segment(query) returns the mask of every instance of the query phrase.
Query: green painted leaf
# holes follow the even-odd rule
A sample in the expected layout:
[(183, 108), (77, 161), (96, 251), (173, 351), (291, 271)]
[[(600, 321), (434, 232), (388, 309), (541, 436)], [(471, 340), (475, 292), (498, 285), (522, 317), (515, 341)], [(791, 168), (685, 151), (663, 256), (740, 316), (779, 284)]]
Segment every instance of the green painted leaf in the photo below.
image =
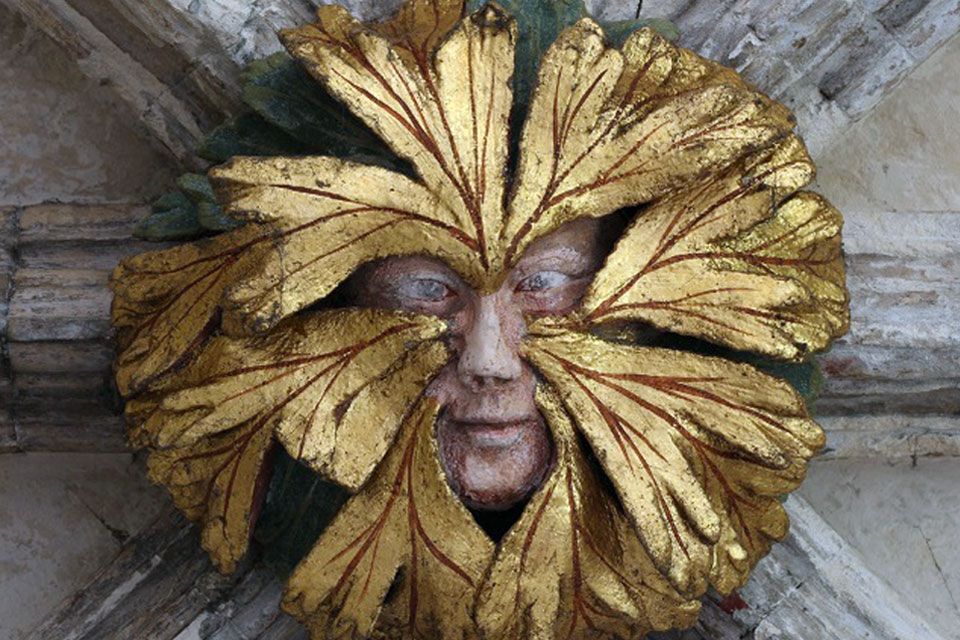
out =
[(256, 113), (246, 113), (229, 120), (209, 134), (201, 144), (197, 151), (200, 156), (215, 163), (223, 163), (233, 156), (250, 155), (256, 156), (301, 155), (309, 152), (309, 146), (296, 140), (280, 129), (272, 125)]
[(205, 201), (212, 202), (216, 202), (216, 197), (211, 184), (205, 175), (192, 173), (187, 173), (180, 176), (177, 180), (177, 186), (194, 204)]
[(206, 175), (188, 173), (181, 175), (176, 184), (192, 203), (195, 209), (198, 222), (203, 229), (211, 231), (223, 231), (232, 229), (242, 225), (243, 223), (232, 218), (223, 213), (216, 200), (216, 195)]
[(151, 214), (139, 223), (133, 233), (135, 237), (146, 240), (156, 241), (177, 240), (193, 238), (203, 233), (203, 228), (199, 221), (197, 210), (189, 198), (183, 192), (175, 191), (164, 195), (154, 202)]
[(244, 101), (267, 122), (285, 132), (304, 145), (310, 153), (323, 155), (392, 157), (392, 153), (361, 121), (350, 114), (347, 109), (333, 98), (295, 62), (284, 53), (278, 53), (250, 64), (243, 73)]
[(281, 575), (288, 576), (293, 569), (314, 546), (320, 535), (350, 496), (346, 491), (319, 478), (316, 473), (301, 463), (293, 459), (282, 449), (277, 453), (271, 484), (254, 533), (254, 539), (264, 547), (264, 561)]

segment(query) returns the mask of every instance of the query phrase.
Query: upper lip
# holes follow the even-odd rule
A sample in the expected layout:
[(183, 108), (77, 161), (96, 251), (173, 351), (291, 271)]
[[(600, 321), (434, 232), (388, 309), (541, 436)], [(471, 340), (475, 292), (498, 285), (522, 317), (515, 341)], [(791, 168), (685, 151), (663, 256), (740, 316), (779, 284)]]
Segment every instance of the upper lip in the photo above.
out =
[(448, 416), (449, 421), (466, 426), (505, 426), (519, 424), (536, 421), (538, 416), (529, 415), (523, 416), (506, 418), (502, 416), (493, 417), (471, 416), (462, 418), (453, 416)]

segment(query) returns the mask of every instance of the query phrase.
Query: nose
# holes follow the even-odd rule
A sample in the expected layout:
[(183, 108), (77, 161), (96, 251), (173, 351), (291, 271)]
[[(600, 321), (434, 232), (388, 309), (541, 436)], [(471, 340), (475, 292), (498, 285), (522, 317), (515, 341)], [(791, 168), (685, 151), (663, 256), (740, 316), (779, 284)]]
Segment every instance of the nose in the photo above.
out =
[(462, 348), (457, 366), (458, 374), (462, 381), (470, 386), (481, 386), (512, 381), (521, 378), (523, 366), (519, 356), (519, 340), (524, 322), (521, 313), (510, 309), (510, 305), (498, 300), (497, 293), (479, 297), (476, 303), (475, 311), (463, 334)]

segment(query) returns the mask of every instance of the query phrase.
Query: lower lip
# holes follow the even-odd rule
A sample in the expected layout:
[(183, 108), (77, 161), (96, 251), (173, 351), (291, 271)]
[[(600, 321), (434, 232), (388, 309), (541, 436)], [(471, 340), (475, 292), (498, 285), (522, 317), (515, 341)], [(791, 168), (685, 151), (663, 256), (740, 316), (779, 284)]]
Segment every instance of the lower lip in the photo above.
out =
[(469, 423), (455, 422), (451, 425), (463, 434), (468, 436), (476, 446), (488, 448), (503, 448), (515, 444), (523, 435), (525, 431), (533, 425), (533, 420), (507, 423)]

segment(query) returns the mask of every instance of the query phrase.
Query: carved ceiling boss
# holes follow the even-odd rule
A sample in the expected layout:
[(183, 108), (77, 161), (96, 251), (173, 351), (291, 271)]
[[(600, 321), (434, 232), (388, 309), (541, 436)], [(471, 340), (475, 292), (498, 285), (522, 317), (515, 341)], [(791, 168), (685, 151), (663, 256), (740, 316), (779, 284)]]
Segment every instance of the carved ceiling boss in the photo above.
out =
[[(667, 42), (652, 29), (638, 30), (617, 50), (594, 21), (585, 18), (565, 29), (540, 62), (534, 87), (511, 134), (517, 29), (514, 19), (494, 3), (469, 15), (460, 0), (410, 0), (391, 21), (363, 25), (338, 6), (321, 7), (318, 22), (281, 34), (289, 53), (404, 161), (406, 170), (330, 156), (236, 157), (209, 173), (222, 210), (244, 224), (226, 233), (126, 260), (114, 275), (118, 387), (127, 398), (133, 443), (150, 448), (150, 476), (169, 488), (179, 506), (202, 526), (202, 543), (222, 570), (231, 571), (247, 550), (277, 448), (352, 495), (290, 577), (283, 607), (308, 625), (314, 638), (638, 638), (651, 631), (692, 625), (708, 586), (727, 595), (789, 526), (779, 497), (797, 488), (825, 437), (790, 384), (738, 360), (743, 352), (799, 362), (848, 329), (848, 312), (840, 239), (841, 215), (820, 196), (800, 190), (815, 173), (788, 109), (750, 88), (736, 73)], [(499, 534), (479, 524), (492, 512), (510, 520)]]

